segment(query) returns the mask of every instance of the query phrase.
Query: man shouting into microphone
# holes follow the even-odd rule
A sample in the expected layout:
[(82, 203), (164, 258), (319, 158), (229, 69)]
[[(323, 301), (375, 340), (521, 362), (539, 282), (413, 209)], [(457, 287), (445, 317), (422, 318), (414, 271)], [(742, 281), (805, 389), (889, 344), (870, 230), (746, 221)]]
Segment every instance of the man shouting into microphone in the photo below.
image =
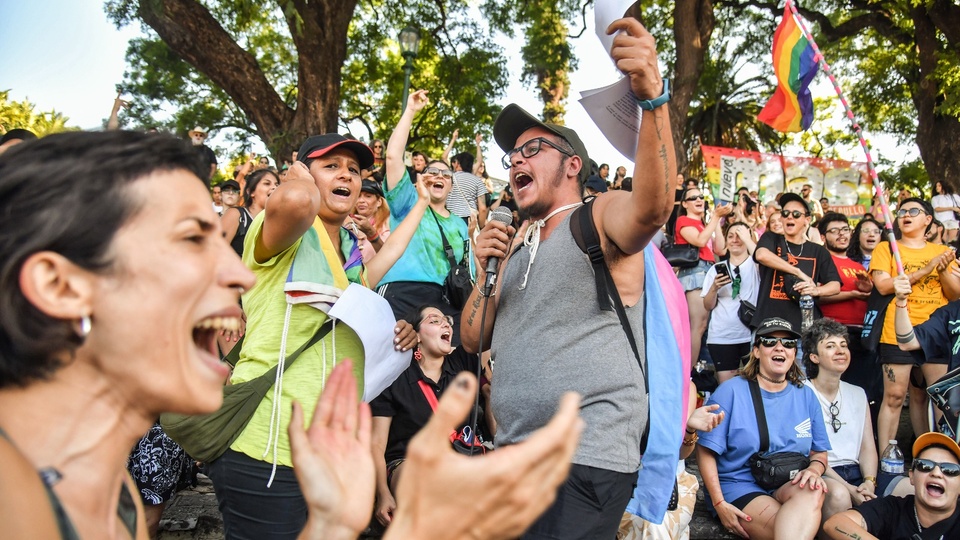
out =
[[(468, 352), (478, 352), (480, 341), (491, 349), (495, 364), (492, 406), (497, 423), (496, 446), (515, 444), (549, 421), (564, 391), (574, 390), (582, 395), (581, 414), (587, 424), (569, 476), (554, 504), (523, 537), (531, 539), (614, 538), (624, 510), (630, 498), (640, 462), (640, 442), (648, 414), (643, 375), (615, 311), (599, 309), (593, 268), (587, 256), (578, 248), (570, 231), (570, 214), (579, 206), (590, 163), (586, 148), (576, 132), (563, 126), (542, 123), (513, 103), (502, 111), (494, 126), (495, 141), (506, 152), (503, 161), (517, 205), (529, 219), (514, 238), (515, 229), (491, 219), (477, 238), (477, 252), (483, 270), (490, 258), (501, 259), (499, 283), (489, 294), (493, 303), (485, 321), (481, 323), (482, 290), (474, 292), (462, 314), (462, 344)], [(625, 17), (609, 25), (608, 33), (617, 33), (610, 55), (628, 79), (642, 117), (632, 192), (613, 191), (596, 198), (592, 214), (603, 252), (642, 355), (644, 350), (643, 315), (644, 247), (668, 218), (672, 207), (676, 165), (668, 112), (669, 86), (659, 73), (655, 40), (637, 20)], [(483, 271), (478, 282), (488, 282)]]

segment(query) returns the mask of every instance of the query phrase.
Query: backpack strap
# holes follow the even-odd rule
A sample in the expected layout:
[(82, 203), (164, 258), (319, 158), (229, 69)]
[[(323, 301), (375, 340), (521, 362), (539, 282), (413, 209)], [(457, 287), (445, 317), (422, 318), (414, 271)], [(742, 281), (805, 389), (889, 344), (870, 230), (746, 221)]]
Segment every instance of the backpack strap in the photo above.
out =
[[(594, 270), (597, 296), (601, 311), (616, 311), (621, 325), (640, 368), (646, 393), (650, 394), (648, 371), (645, 357), (641, 357), (632, 328), (628, 319), (619, 293), (605, 260), (596, 226), (592, 216), (595, 197), (586, 201), (584, 205), (576, 209), (571, 216), (570, 221), (571, 233), (578, 247), (587, 255)], [(649, 438), (650, 422), (650, 408), (648, 403), (647, 421), (641, 441), (641, 453), (645, 452)]]

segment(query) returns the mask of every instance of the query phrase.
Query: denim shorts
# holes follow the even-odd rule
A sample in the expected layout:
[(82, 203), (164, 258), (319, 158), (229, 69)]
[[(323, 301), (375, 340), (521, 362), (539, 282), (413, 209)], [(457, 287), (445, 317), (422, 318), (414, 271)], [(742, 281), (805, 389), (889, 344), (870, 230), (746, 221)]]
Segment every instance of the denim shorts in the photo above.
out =
[(683, 286), (685, 292), (701, 289), (707, 272), (715, 263), (701, 259), (695, 267), (680, 269), (678, 276), (679, 280)]

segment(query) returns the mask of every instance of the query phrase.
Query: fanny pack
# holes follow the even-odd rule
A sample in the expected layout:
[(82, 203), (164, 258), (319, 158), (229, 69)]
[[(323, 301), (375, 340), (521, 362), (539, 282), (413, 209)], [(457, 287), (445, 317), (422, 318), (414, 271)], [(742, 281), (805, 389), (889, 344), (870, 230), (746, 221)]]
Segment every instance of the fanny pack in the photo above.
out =
[[(275, 366), (258, 377), (246, 382), (223, 386), (223, 403), (217, 411), (204, 415), (189, 415), (174, 413), (165, 413), (160, 416), (160, 423), (165, 433), (183, 448), (185, 452), (197, 461), (208, 463), (217, 459), (230, 447), (247, 425), (266, 394), (275, 383), (278, 366)], [(332, 319), (328, 319), (309, 340), (285, 359), (284, 371), (292, 365), (301, 354), (321, 340), (332, 329)], [(223, 360), (232, 366), (236, 366), (243, 341), (243, 337)]]
[[(483, 455), (486, 451), (479, 436), (475, 434), (470, 426), (465, 426), (459, 431), (454, 430), (449, 437), (454, 450), (463, 455)], [(434, 413), (437, 411), (438, 401), (432, 387), (422, 379), (418, 381), (418, 385), (431, 408)]]
[(749, 461), (751, 473), (759, 486), (765, 490), (770, 491), (775, 490), (790, 481), (802, 470), (810, 465), (809, 456), (796, 452), (788, 452), (768, 453), (769, 443), (769, 437), (763, 404), (759, 386), (757, 380), (750, 380), (749, 384), (751, 395), (754, 405), (760, 438), (760, 450), (751, 456)]

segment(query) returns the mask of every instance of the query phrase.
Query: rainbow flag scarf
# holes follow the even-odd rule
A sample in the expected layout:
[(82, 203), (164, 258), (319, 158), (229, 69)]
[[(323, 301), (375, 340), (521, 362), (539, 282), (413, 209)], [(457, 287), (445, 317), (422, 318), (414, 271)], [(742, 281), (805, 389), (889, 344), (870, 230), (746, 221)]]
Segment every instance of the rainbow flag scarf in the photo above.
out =
[(809, 86), (819, 68), (814, 49), (796, 22), (788, 7), (785, 10), (782, 20), (775, 33), (772, 52), (774, 69), (778, 80), (778, 85), (775, 92), (758, 116), (759, 120), (782, 132), (799, 132), (809, 128), (813, 120), (813, 103)]

